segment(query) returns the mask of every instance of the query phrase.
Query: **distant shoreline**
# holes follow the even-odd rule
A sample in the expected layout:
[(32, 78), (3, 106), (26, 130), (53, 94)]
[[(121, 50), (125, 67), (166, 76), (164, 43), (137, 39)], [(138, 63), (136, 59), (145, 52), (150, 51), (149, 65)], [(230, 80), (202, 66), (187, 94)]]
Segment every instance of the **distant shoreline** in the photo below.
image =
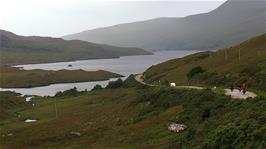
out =
[(92, 71), (76, 70), (60, 70), (56, 71), (48, 70), (35, 69), (31, 70), (26, 70), (15, 67), (2, 66), (0, 69), (1, 81), (0, 86), (2, 89), (15, 88), (13, 89), (24, 88), (30, 88), (46, 86), (53, 85), (51, 84), (72, 83), (90, 82), (99, 81), (105, 81), (113, 78), (117, 78), (123, 77), (125, 76), (111, 72), (103, 70)]
[[(122, 57), (133, 56), (149, 55), (153, 55), (154, 53), (151, 52), (150, 54), (145, 54), (129, 55), (121, 56), (113, 57), (97, 58), (80, 59), (71, 60), (61, 61), (56, 61), (38, 62), (26, 63), (22, 63), (6, 64), (1, 64), (1, 61), (0, 63), (0, 67), (2, 66), (17, 67), (17, 66), (20, 67), (20, 65), (24, 65), (39, 64), (43, 64), (58, 63), (66, 63), (71, 62), (82, 61), (91, 60), (95, 60), (104, 59), (102, 60), (111, 59), (118, 59)], [(158, 52), (160, 51), (155, 51)]]

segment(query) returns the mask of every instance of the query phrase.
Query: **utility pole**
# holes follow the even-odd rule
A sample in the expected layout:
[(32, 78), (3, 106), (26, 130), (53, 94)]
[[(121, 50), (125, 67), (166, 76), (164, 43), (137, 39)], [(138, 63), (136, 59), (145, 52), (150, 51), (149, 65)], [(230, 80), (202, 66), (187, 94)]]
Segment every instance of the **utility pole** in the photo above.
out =
[[(212, 56), (211, 51), (209, 51), (209, 59), (211, 62)], [(210, 63), (210, 67), (212, 67), (212, 63)]]
[(58, 118), (57, 103), (57, 101), (55, 97), (54, 99), (54, 105), (55, 113), (55, 117)]
[(239, 53), (238, 51), (239, 55), (239, 63), (241, 59), (241, 49), (239, 47)]
[(225, 49), (225, 60), (227, 60), (227, 49)]

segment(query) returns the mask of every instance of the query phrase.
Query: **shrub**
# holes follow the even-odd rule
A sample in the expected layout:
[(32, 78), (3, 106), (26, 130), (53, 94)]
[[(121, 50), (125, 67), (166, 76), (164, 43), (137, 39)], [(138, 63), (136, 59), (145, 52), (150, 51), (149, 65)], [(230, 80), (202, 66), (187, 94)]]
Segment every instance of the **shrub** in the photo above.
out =
[(163, 80), (162, 83), (163, 86), (169, 86), (170, 84), (168, 80)]
[(98, 84), (94, 86), (92, 90), (92, 91), (104, 89), (103, 88), (101, 85)]
[(197, 66), (193, 68), (188, 72), (187, 77), (189, 79), (193, 78), (195, 75), (200, 74), (205, 72), (205, 71), (201, 66)]
[(257, 66), (251, 66), (253, 67), (248, 67), (243, 69), (241, 72), (242, 74), (246, 74), (250, 76), (251, 76), (259, 72), (260, 70), (261, 72), (261, 68)]
[(68, 90), (66, 90), (62, 92), (60, 91), (56, 93), (55, 97), (68, 96), (75, 96), (84, 92), (86, 91), (78, 91), (76, 87), (73, 88)]
[(115, 81), (110, 81), (106, 87), (107, 88), (118, 88), (123, 86), (123, 82), (121, 78), (120, 78)]

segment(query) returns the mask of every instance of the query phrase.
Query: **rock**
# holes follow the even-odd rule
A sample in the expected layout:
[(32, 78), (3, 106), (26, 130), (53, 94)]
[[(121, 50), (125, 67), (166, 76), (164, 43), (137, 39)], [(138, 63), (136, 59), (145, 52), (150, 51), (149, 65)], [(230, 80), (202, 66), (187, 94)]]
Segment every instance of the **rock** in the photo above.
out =
[(122, 125), (121, 119), (118, 117), (115, 119), (115, 124), (119, 126)]
[(27, 123), (30, 123), (37, 122), (37, 120), (28, 119), (24, 121)]
[(71, 130), (70, 134), (80, 137), (81, 135), (81, 133), (80, 132), (72, 131)]
[(168, 127), (168, 131), (169, 130), (173, 132), (177, 132), (177, 133), (186, 129), (188, 127), (186, 125), (182, 124), (171, 123)]
[(10, 133), (6, 135), (9, 136), (9, 137), (14, 135), (11, 133)]

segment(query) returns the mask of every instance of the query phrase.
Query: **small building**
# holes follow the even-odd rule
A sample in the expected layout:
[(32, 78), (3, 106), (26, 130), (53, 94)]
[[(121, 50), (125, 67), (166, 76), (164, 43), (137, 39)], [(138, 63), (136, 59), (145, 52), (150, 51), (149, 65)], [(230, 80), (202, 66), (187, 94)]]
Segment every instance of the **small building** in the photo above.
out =
[(177, 85), (174, 83), (170, 83), (170, 86), (175, 87)]
[(31, 102), (31, 99), (34, 97), (26, 97), (25, 101), (27, 102)]

